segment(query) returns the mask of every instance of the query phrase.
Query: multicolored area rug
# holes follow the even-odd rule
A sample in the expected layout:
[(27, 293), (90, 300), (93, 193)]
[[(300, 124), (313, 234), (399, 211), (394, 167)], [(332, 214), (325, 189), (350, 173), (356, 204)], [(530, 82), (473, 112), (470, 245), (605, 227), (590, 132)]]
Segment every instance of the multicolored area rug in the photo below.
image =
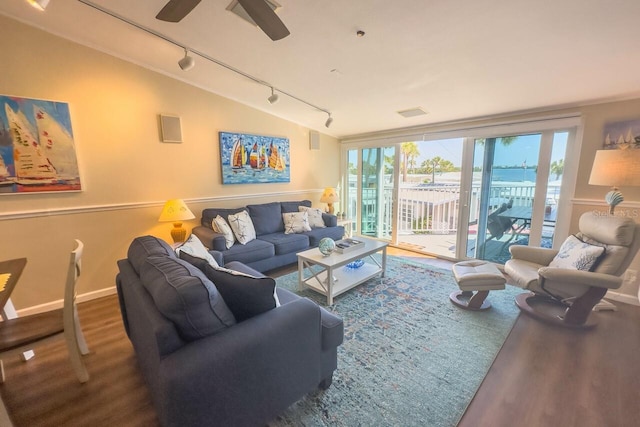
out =
[[(488, 295), (493, 307), (488, 311), (476, 312), (459, 309), (450, 302), (448, 295), (458, 288), (450, 271), (433, 268), (415, 261), (388, 255), (386, 277), (373, 279), (337, 297), (329, 310), (344, 318), (345, 341), (338, 349), (338, 369), (334, 374), (332, 387), (325, 391), (316, 391), (296, 403), (269, 426), (455, 426), (475, 393), (512, 327), (519, 312), (513, 298), (523, 290), (509, 286), (503, 291), (493, 291)], [(297, 272), (277, 278), (277, 285), (309, 298), (325, 306), (326, 298), (311, 290), (297, 291)]]

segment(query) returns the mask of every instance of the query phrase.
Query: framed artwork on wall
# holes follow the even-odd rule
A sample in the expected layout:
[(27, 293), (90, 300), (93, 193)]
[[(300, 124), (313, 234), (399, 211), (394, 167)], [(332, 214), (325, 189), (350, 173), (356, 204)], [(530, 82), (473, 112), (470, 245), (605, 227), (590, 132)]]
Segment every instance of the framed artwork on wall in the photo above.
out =
[(0, 194), (17, 194), (49, 192), (78, 191), (82, 190), (68, 103), (0, 95)]
[(289, 139), (281, 137), (264, 136), (241, 133), (219, 132), (222, 179), (223, 184), (277, 183), (290, 183), (290, 152)]
[(640, 148), (640, 119), (636, 119), (605, 124), (603, 133), (604, 141), (603, 149), (617, 149)]

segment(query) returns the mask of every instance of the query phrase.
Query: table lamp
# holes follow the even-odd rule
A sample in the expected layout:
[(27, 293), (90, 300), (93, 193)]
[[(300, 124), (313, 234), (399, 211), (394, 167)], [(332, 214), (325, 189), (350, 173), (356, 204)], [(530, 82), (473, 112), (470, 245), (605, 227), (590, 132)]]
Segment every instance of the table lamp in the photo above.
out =
[(612, 186), (612, 190), (605, 195), (605, 200), (610, 207), (609, 214), (613, 215), (615, 207), (624, 200), (622, 193), (618, 190), (618, 186), (640, 186), (640, 149), (612, 149), (610, 150), (598, 150), (595, 157), (589, 181), (590, 185)]
[(339, 198), (335, 188), (327, 187), (321, 196), (320, 201), (322, 203), (327, 203), (328, 211), (331, 215), (334, 213), (333, 203), (338, 202)]
[(158, 221), (161, 222), (173, 222), (174, 227), (171, 231), (171, 235), (173, 239), (174, 243), (184, 242), (186, 238), (186, 230), (182, 226), (182, 221), (187, 220), (194, 219), (195, 217), (182, 199), (171, 199), (166, 202), (164, 206)]

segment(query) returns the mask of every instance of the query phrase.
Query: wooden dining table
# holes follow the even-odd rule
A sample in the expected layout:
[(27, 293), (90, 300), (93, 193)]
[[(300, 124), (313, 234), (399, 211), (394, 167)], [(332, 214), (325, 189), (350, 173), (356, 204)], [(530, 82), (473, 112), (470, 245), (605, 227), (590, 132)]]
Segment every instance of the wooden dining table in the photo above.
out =
[[(27, 262), (27, 258), (20, 258), (4, 261), (0, 261), (0, 306), (2, 319), (5, 320), (18, 317), (12, 303), (10, 297), (22, 273)], [(0, 426), (11, 426), (13, 425), (0, 395)], [(29, 350), (30, 355), (25, 354), (24, 357), (27, 358), (32, 357), (33, 352)]]
[(20, 258), (4, 261), (0, 261), (0, 307), (2, 310), (2, 315), (3, 319), (12, 318), (12, 313), (6, 313), (5, 308), (9, 302), (10, 306), (8, 311), (14, 308), (10, 300), (10, 297), (21, 275), (27, 262), (27, 258)]

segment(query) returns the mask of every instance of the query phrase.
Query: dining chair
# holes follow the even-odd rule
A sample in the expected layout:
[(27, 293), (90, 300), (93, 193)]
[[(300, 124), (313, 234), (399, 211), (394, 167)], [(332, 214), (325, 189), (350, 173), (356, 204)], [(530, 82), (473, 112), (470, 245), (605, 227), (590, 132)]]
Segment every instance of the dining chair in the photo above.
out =
[[(76, 247), (70, 255), (64, 294), (63, 308), (32, 315), (24, 316), (6, 320), (0, 322), (0, 358), (6, 355), (19, 354), (32, 348), (37, 344), (43, 343), (58, 337), (64, 336), (68, 348), (70, 360), (79, 382), (84, 383), (90, 379), (81, 355), (87, 355), (89, 351), (80, 325), (75, 301), (76, 295), (75, 287), (81, 272), (81, 260), (84, 246), (82, 242), (76, 239)], [(4, 383), (5, 377), (4, 368), (0, 360), (0, 381)]]

